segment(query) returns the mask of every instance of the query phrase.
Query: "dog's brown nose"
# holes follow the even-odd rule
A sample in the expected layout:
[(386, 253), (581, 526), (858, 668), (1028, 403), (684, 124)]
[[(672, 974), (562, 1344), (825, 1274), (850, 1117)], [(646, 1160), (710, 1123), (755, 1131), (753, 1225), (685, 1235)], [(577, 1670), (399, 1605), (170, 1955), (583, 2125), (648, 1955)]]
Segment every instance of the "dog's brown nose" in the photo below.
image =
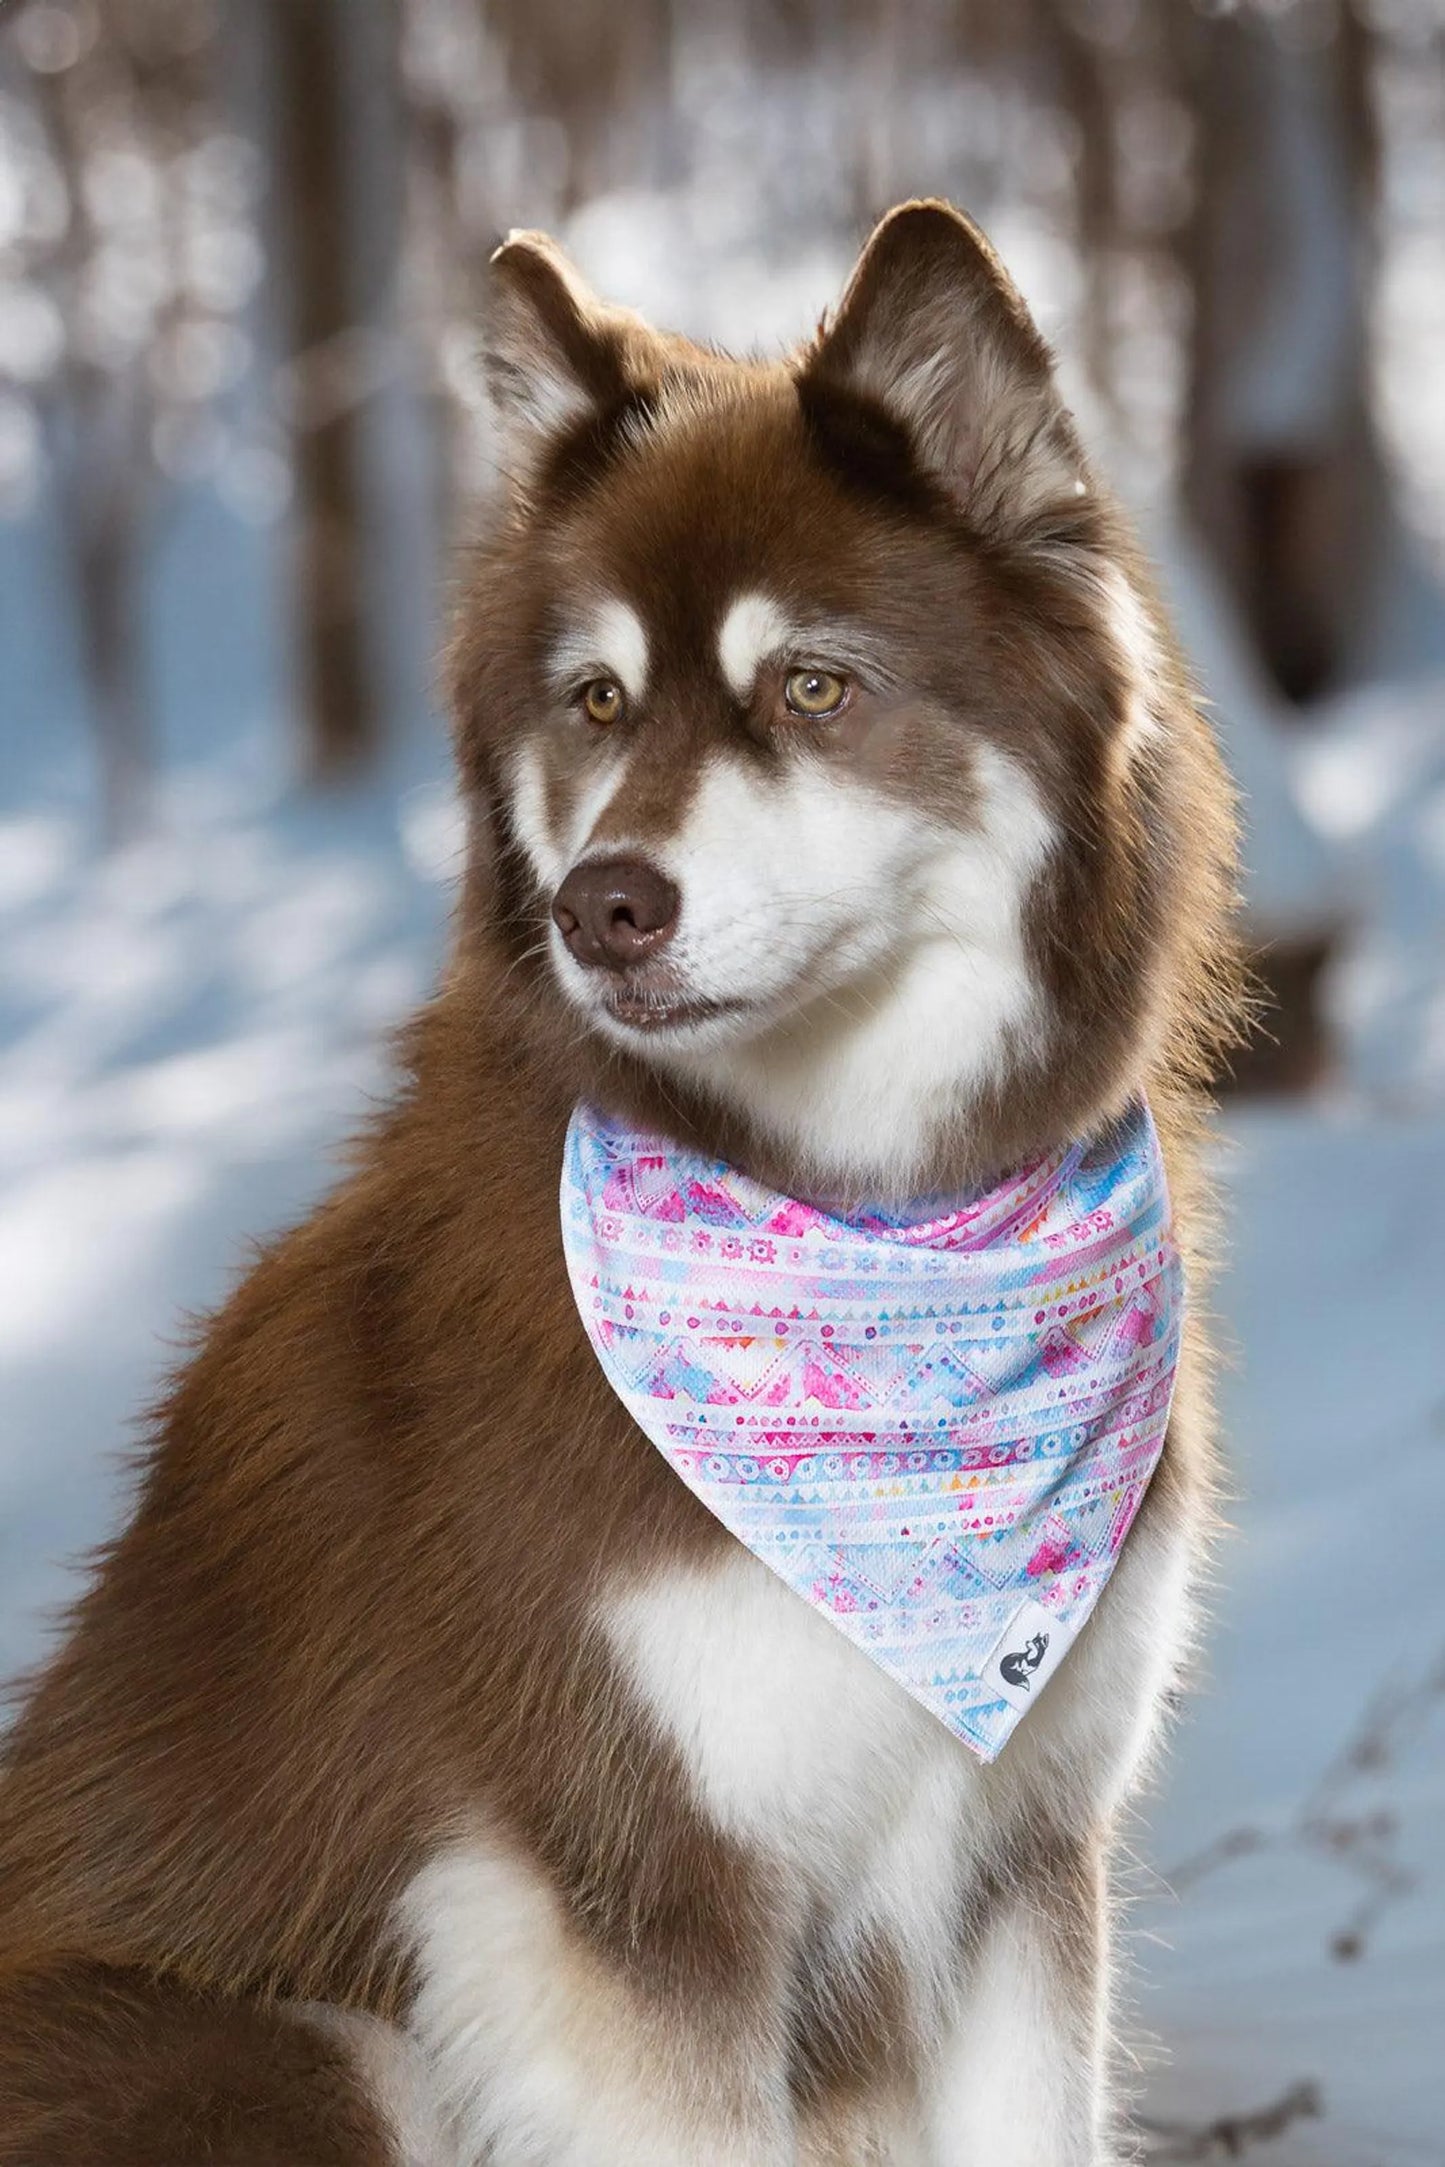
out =
[(552, 905), (552, 915), (572, 955), (582, 964), (623, 970), (653, 956), (671, 939), (676, 927), (680, 903), (678, 888), (652, 865), (638, 858), (583, 863), (573, 868), (559, 887)]

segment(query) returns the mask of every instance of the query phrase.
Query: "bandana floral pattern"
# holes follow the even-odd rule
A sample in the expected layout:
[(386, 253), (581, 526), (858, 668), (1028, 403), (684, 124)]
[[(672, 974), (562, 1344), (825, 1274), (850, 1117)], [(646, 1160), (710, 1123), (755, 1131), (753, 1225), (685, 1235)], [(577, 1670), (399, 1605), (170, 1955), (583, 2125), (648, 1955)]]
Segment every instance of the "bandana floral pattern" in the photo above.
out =
[(1183, 1292), (1157, 1135), (1142, 1104), (1100, 1138), (1030, 1164), (988, 1191), (898, 1215), (869, 1211), (838, 1217), (764, 1188), (736, 1170), (579, 1106), (567, 1133), (561, 1215), (568, 1268), (583, 1321), (608, 1380), (651, 1443), (724, 1526), (985, 1759), (993, 1759), (1046, 1683), (1105, 1586), (1162, 1449), (1178, 1354)]

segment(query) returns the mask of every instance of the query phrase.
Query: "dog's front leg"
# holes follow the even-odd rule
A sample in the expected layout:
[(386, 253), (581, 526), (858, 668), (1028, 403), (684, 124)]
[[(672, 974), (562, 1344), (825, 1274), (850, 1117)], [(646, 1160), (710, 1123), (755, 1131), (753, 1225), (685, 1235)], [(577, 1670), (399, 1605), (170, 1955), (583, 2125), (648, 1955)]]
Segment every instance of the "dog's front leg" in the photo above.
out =
[(464, 2159), (494, 2167), (793, 2167), (795, 2143), (779, 1955), (765, 1931), (738, 1934), (737, 1913), (756, 1908), (704, 1844), (696, 1854), (696, 1877), (663, 1909), (637, 1903), (617, 1911), (617, 1934), (606, 1930), (609, 1900), (600, 1888), (590, 1914), (580, 1917), (536, 1864), (512, 1849), (485, 1840), (432, 1862), (406, 1898), (419, 1986), (409, 2023), (426, 2050)]
[(933, 2167), (1106, 2167), (1111, 2158), (1108, 2089), (1108, 1939), (1103, 1845), (1095, 1841), (1043, 1839), (1015, 1869), (979, 1896), (959, 2011), (939, 2061), (929, 2116)]

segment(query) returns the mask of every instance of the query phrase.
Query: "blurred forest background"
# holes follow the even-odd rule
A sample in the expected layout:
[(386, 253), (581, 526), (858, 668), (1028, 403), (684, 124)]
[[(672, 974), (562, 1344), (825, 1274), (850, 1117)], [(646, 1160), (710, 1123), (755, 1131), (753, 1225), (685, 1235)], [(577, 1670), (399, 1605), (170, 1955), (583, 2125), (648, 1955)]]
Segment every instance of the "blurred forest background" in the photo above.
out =
[[(363, 767), (422, 710), (448, 549), (474, 516), (490, 470), (475, 362), (482, 266), (514, 222), (556, 224), (600, 283), (704, 336), (775, 344), (808, 328), (871, 215), (913, 191), (951, 194), (990, 225), (1063, 355), (1072, 392), (1131, 496), (1170, 528), (1151, 537), (1232, 653), (1215, 695), (1262, 810), (1292, 796), (1268, 728), (1299, 729), (1339, 690), (1445, 663), (1445, 408), (1432, 393), (1445, 313), (1445, 9), (1435, 0), (442, 0), (8, 0), (0, 20), (0, 514), (49, 554), (60, 657), (27, 641), (0, 654), (42, 697), (19, 705), (18, 734), (54, 744), (56, 668), (88, 720), (97, 821), (122, 841), (147, 819), (166, 750), (164, 634), (147, 602), (189, 528), (208, 515), (215, 561), (245, 559), (300, 774), (325, 785)], [(1278, 1013), (1241, 1080), (1290, 1087), (1314, 1077), (1325, 1054), (1318, 983), (1348, 916), (1324, 856), (1293, 831), (1256, 856), (1258, 929)], [(190, 737), (246, 689), (246, 660), (229, 653), (220, 591), (188, 597)]]
[(1445, 1612), (1428, 1532), (1444, 1507), (1445, 1075), (1445, 0), (0, 0), (0, 1381), (0, 1669), (31, 1656), (63, 1581), (55, 1559), (105, 1530), (124, 1491), (112, 1456), (164, 1363), (177, 1309), (220, 1294), (242, 1238), (293, 1217), (327, 1174), (324, 1149), (387, 1077), (381, 1038), (433, 975), (460, 834), (431, 677), (459, 544), (483, 515), (494, 476), (477, 364), (482, 267), (507, 227), (551, 225), (600, 289), (694, 335), (769, 351), (805, 335), (836, 293), (872, 216), (908, 193), (948, 194), (989, 229), (1059, 352), (1067, 391), (1145, 528), (1246, 798), (1249, 923), (1273, 1010), (1237, 1074), (1223, 1167), (1237, 1231), (1223, 1300), (1240, 1359), (1225, 1401), (1242, 1498), (1211, 1679), (1141, 1848), (1144, 2020), (1170, 2047), (1140, 2065), (1153, 2156), (1400, 2167), (1445, 2160), (1434, 2071), (1445, 2026), (1445, 1890), (1427, 1831), (1444, 1804)]

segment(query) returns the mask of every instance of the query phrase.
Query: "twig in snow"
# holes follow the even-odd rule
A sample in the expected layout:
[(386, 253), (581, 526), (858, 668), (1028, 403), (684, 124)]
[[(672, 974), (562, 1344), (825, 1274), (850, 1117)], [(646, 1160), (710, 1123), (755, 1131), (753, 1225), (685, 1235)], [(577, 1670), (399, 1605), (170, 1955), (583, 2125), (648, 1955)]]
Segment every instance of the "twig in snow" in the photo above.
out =
[(1242, 1823), (1162, 1874), (1165, 1884), (1179, 1893), (1235, 1859), (1292, 1845), (1331, 1857), (1366, 1883), (1366, 1892), (1346, 1923), (1331, 1937), (1330, 1952), (1341, 1962), (1359, 1958), (1381, 1913), (1414, 1885), (1415, 1878), (1396, 1856), (1399, 1831), (1396, 1817), (1387, 1808), (1353, 1813), (1342, 1810), (1353, 1787), (1393, 1766), (1445, 1697), (1445, 1653), (1443, 1649), (1424, 1673), (1403, 1684), (1387, 1686), (1373, 1696), (1340, 1752), (1329, 1762), (1291, 1820), (1277, 1831)]
[(1152, 2162), (1200, 2162), (1221, 2159), (1237, 2159), (1256, 2146), (1273, 2142), (1298, 2120), (1320, 2117), (1323, 2111), (1320, 2089), (1313, 2080), (1303, 2080), (1290, 2087), (1276, 2103), (1247, 2113), (1220, 2117), (1206, 2124), (1195, 2125), (1145, 2120), (1140, 2126), (1146, 2138), (1146, 2158)]

